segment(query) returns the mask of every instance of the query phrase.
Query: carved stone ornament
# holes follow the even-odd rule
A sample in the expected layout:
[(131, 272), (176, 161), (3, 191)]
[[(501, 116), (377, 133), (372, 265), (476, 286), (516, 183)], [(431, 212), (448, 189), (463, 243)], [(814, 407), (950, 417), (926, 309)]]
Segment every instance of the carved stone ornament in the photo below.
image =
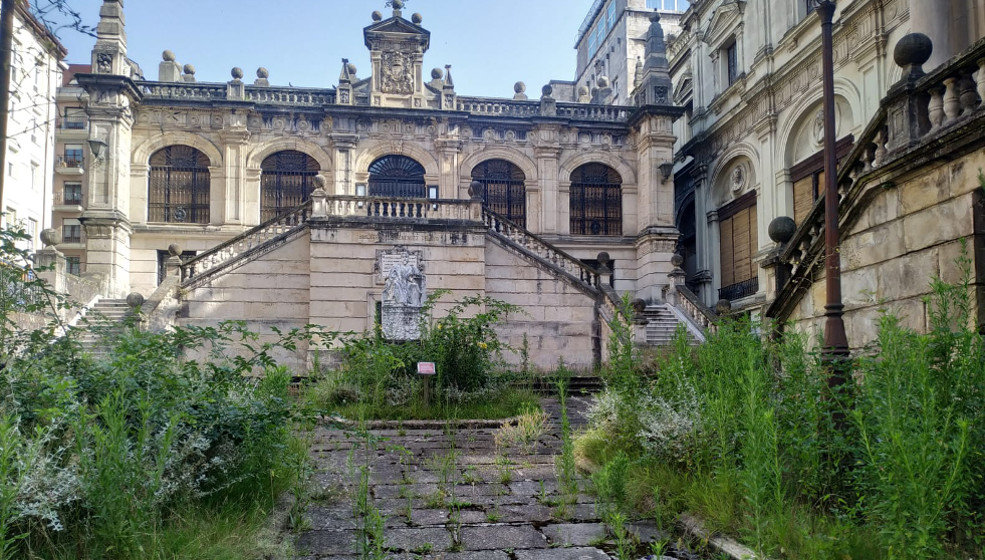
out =
[(408, 94), (413, 93), (413, 65), (409, 54), (397, 51), (383, 51), (381, 61), (381, 71), (382, 75), (381, 88), (382, 93), (399, 94)]
[(403, 341), (420, 339), (421, 310), (426, 300), (426, 277), (423, 270), (423, 263), (419, 251), (411, 252), (399, 246), (391, 250), (380, 253), (378, 268), (384, 286), (381, 297), (381, 326), (384, 337), (389, 340)]
[(109, 53), (97, 53), (97, 67), (98, 73), (103, 74), (108, 74), (112, 73), (113, 55)]
[(746, 173), (744, 167), (740, 164), (733, 169), (731, 176), (731, 187), (733, 192), (739, 192), (746, 186)]

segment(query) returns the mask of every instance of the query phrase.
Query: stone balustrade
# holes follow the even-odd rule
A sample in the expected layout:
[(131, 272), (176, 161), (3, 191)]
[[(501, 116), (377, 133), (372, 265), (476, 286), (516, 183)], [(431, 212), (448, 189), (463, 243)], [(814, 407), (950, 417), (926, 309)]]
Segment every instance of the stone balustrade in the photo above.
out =
[(312, 218), (367, 218), (383, 220), (480, 221), (480, 202), (467, 200), (371, 197), (344, 195), (329, 196), (316, 194), (312, 195), (313, 205)]
[(558, 103), (557, 108), (557, 116), (563, 118), (580, 121), (627, 122), (635, 109), (634, 107), (576, 103)]
[(234, 262), (244, 259), (255, 249), (275, 239), (284, 237), (298, 229), (306, 223), (311, 213), (311, 203), (309, 202), (259, 225), (201, 254), (181, 265), (181, 277), (183, 284), (212, 274)]
[(155, 98), (171, 100), (197, 100), (201, 101), (222, 100), (226, 98), (227, 92), (226, 84), (186, 83), (182, 83), (141, 81), (137, 82), (137, 86), (146, 98)]
[(459, 97), (457, 101), (457, 110), (467, 112), (474, 115), (527, 118), (540, 115), (540, 103), (536, 101), (521, 101), (491, 98)]
[(700, 299), (684, 285), (676, 285), (674, 288), (678, 296), (675, 302), (675, 306), (679, 308), (705, 332), (714, 332), (719, 317), (710, 309), (701, 303)]
[[(982, 121), (985, 117), (985, 38), (927, 75), (920, 66), (929, 58), (930, 50), (929, 38), (907, 36), (897, 48), (896, 61), (904, 67), (904, 76), (890, 91), (866, 129), (856, 141), (853, 149), (841, 162), (837, 175), (839, 199), (839, 218), (842, 224), (849, 222), (868, 202), (868, 187), (886, 166), (893, 165), (930, 146), (944, 144), (948, 135)], [(810, 277), (812, 268), (824, 257), (824, 197), (822, 192), (812, 209), (780, 253), (779, 261), (793, 264), (790, 281), (779, 290), (778, 297), (766, 314), (773, 316), (785, 298), (792, 297), (795, 287)]]
[(600, 290), (600, 274), (594, 269), (586, 265), (576, 258), (552, 245), (524, 228), (489, 210), (484, 208), (482, 212), (483, 221), (489, 230), (502, 236), (546, 263), (580, 281), (584, 286), (594, 290)]
[(281, 104), (299, 106), (320, 106), (334, 104), (336, 99), (334, 90), (298, 88), (282, 87), (258, 87), (246, 86), (244, 99), (262, 104)]

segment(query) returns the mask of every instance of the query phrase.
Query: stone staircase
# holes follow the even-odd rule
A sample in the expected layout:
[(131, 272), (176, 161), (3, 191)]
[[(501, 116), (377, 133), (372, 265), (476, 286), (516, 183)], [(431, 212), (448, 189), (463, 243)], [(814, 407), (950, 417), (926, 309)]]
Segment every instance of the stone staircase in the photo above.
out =
[[(655, 305), (648, 305), (645, 309), (643, 315), (648, 321), (645, 327), (645, 344), (649, 346), (666, 346), (672, 344), (678, 328), (681, 323), (679, 319), (665, 303)], [(690, 330), (688, 330), (688, 341), (693, 346), (699, 342)]]
[(124, 326), (124, 322), (130, 314), (130, 308), (125, 299), (101, 299), (91, 308), (86, 316), (75, 328), (78, 340), (84, 350), (97, 358), (106, 356), (108, 352), (104, 344), (105, 337), (121, 333)]

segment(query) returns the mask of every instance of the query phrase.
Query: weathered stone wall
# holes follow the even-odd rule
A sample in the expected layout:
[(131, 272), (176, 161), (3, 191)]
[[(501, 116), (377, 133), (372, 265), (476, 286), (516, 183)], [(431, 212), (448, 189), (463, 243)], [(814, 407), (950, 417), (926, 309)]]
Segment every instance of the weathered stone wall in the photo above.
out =
[[(201, 286), (187, 290), (183, 295), (183, 308), (179, 314), (178, 324), (186, 326), (213, 326), (228, 319), (246, 321), (248, 328), (261, 334), (261, 341), (275, 340), (278, 336), (270, 330), (272, 326), (285, 331), (308, 324), (309, 314), (309, 239), (306, 234), (235, 269)], [(298, 374), (305, 372), (307, 361), (307, 346), (300, 345), (297, 351), (275, 354), (278, 360), (293, 367)]]
[[(511, 315), (508, 321), (499, 331), (503, 341), (519, 350), (526, 334), (529, 347), (531, 365), (539, 369), (550, 370), (557, 366), (560, 357), (568, 366), (579, 369), (590, 369), (593, 364), (593, 350), (592, 331), (595, 318), (595, 301), (570, 283), (533, 264), (525, 258), (488, 239), (485, 254), (485, 292), (487, 296), (522, 307), (524, 313)], [(510, 362), (519, 363), (519, 354), (505, 356)]]
[[(980, 299), (985, 288), (985, 209), (978, 175), (985, 166), (985, 153), (977, 151), (951, 162), (925, 166), (898, 176), (876, 177), (870, 183), (877, 191), (861, 217), (845, 235), (841, 246), (843, 294), (846, 309), (844, 317), (850, 346), (857, 349), (876, 338), (878, 318), (887, 310), (900, 316), (903, 324), (918, 331), (926, 331), (929, 323), (929, 309), (923, 298), (931, 293), (930, 282), (935, 276), (951, 283), (962, 282), (962, 273), (956, 262), (962, 251), (962, 240), (966, 240), (967, 256), (972, 259), (973, 300)], [(790, 317), (798, 330), (814, 333), (823, 332), (825, 290), (823, 270)]]

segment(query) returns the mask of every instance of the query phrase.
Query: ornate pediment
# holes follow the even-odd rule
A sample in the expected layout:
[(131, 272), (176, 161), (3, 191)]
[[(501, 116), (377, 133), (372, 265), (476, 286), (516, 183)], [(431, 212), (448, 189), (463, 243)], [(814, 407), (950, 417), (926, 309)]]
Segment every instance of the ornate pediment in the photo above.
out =
[(430, 32), (422, 27), (404, 19), (397, 15), (386, 20), (375, 23), (363, 29), (367, 48), (374, 49), (379, 42), (390, 42), (394, 40), (412, 41), (421, 44), (426, 51), (429, 46)]
[(721, 5), (716, 8), (703, 35), (703, 41), (707, 44), (714, 46), (722, 42), (735, 28), (742, 21), (742, 17), (746, 4), (746, 0), (725, 0)]

